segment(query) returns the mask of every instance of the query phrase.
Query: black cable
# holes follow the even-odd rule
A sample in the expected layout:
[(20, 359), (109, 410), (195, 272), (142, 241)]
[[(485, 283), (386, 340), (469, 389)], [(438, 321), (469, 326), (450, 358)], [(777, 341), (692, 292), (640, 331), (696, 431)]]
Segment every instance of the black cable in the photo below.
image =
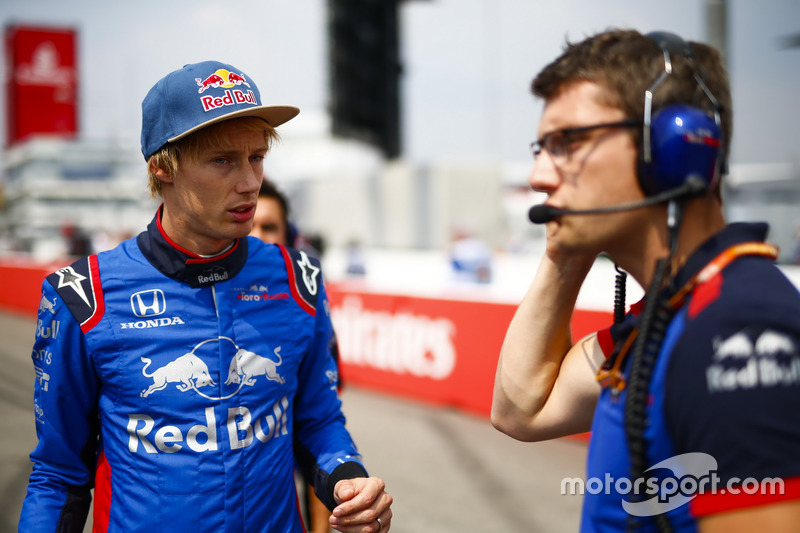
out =
[[(646, 477), (647, 461), (647, 447), (644, 434), (646, 423), (646, 409), (652, 375), (655, 364), (665, 333), (673, 314), (667, 303), (667, 298), (660, 297), (661, 287), (666, 274), (668, 261), (661, 258), (658, 263), (656, 274), (648, 291), (639, 334), (634, 344), (630, 371), (626, 388), (627, 392), (625, 407), (625, 427), (631, 471), (631, 480), (635, 487), (636, 480)], [(653, 517), (660, 531), (664, 533), (673, 531), (664, 513)], [(634, 517), (629, 517), (629, 530), (635, 531), (636, 523)], [(631, 493), (633, 498), (641, 500), (641, 494)], [(646, 480), (641, 486), (647, 486)]]
[(627, 273), (615, 264), (614, 267), (617, 273), (615, 280), (614, 314), (614, 324), (619, 324), (624, 320), (626, 304), (626, 289)]
[[(647, 448), (644, 434), (646, 423), (646, 410), (653, 371), (666, 331), (675, 312), (668, 304), (669, 296), (674, 290), (671, 274), (671, 262), (676, 253), (679, 230), (683, 214), (683, 201), (671, 201), (668, 207), (668, 256), (657, 261), (654, 275), (646, 294), (645, 305), (641, 317), (639, 332), (633, 347), (631, 365), (626, 387), (627, 395), (624, 411), (625, 417), (625, 428), (631, 472), (631, 481), (636, 487), (636, 481), (647, 476)], [(652, 516), (660, 532), (667, 533), (674, 531), (665, 513)], [(637, 527), (637, 520), (629, 515), (628, 530), (633, 532)], [(642, 500), (640, 494), (631, 493), (634, 499)], [(667, 284), (669, 288), (665, 291), (665, 280), (669, 280)], [(646, 480), (640, 486), (647, 486)]]

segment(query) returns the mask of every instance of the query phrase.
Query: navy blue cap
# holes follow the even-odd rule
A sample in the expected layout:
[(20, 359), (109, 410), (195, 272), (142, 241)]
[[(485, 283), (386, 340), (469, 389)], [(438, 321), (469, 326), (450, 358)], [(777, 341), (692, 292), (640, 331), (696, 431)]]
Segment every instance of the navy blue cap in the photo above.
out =
[(152, 87), (142, 102), (142, 124), (141, 141), (143, 157), (147, 160), (167, 143), (176, 141), (204, 127), (229, 119), (249, 116), (261, 118), (274, 128), (299, 114), (298, 107), (282, 105), (264, 106), (261, 102), (260, 92), (253, 81), (240, 70), (230, 65), (215, 61), (207, 61), (188, 65), (165, 76)]

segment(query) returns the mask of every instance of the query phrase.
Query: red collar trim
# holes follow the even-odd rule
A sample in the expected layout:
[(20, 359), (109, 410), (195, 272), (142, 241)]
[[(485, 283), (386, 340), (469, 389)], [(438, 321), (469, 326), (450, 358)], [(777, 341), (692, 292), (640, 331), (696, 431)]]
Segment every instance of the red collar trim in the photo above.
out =
[(186, 260), (186, 264), (200, 264), (212, 262), (226, 257), (232, 253), (239, 245), (239, 239), (237, 239), (232, 247), (222, 254), (211, 257), (203, 257), (184, 248), (176, 243), (167, 235), (162, 226), (161, 220), (163, 213), (163, 202), (159, 207), (156, 219), (157, 227), (164, 240), (171, 246), (182, 253), (190, 257), (190, 258)]

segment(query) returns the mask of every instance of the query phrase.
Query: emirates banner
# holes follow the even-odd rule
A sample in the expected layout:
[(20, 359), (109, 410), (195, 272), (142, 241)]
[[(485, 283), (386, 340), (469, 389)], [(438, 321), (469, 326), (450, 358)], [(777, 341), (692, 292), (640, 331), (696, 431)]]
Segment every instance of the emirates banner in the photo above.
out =
[[(492, 394), (497, 361), (506, 330), (517, 308), (511, 304), (384, 294), (355, 289), (347, 284), (327, 283), (331, 306), (331, 314), (339, 345), (342, 380), (345, 387), (351, 384), (428, 403), (450, 406), (482, 416), (490, 415)], [(572, 332), (576, 340), (589, 333), (609, 326), (613, 320), (612, 313), (603, 311), (577, 310), (573, 313)]]
[(71, 138), (77, 134), (77, 109), (78, 105), (76, 31), (71, 29), (41, 28), (25, 26), (11, 26), (6, 28), (5, 45), (7, 72), (6, 86), (7, 146), (37, 134), (54, 135)]

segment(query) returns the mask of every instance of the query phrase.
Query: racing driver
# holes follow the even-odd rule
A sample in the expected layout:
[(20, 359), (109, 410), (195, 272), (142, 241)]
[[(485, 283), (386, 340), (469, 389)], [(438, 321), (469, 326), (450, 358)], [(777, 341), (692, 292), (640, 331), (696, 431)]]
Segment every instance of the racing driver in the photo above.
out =
[(369, 476), (347, 429), (337, 393), (338, 376), (333, 356), (337, 348), (319, 263), (302, 252), (249, 237), (263, 172), (263, 160), (278, 136), (274, 128), (298, 115), (295, 106), (264, 106), (254, 80), (232, 65), (209, 61), (184, 66), (159, 80), (143, 100), (142, 152), (147, 163), (150, 193), (163, 201), (146, 230), (112, 250), (85, 257), (49, 275), (43, 282), (33, 359), (36, 375), (34, 402), (38, 443), (31, 455), (33, 466), (18, 529), (24, 532), (83, 532), (92, 499), (94, 532), (303, 532), (293, 475), (295, 457), (321, 499), (331, 510), (330, 525), (340, 532), (389, 531), (392, 499), (381, 479)]

